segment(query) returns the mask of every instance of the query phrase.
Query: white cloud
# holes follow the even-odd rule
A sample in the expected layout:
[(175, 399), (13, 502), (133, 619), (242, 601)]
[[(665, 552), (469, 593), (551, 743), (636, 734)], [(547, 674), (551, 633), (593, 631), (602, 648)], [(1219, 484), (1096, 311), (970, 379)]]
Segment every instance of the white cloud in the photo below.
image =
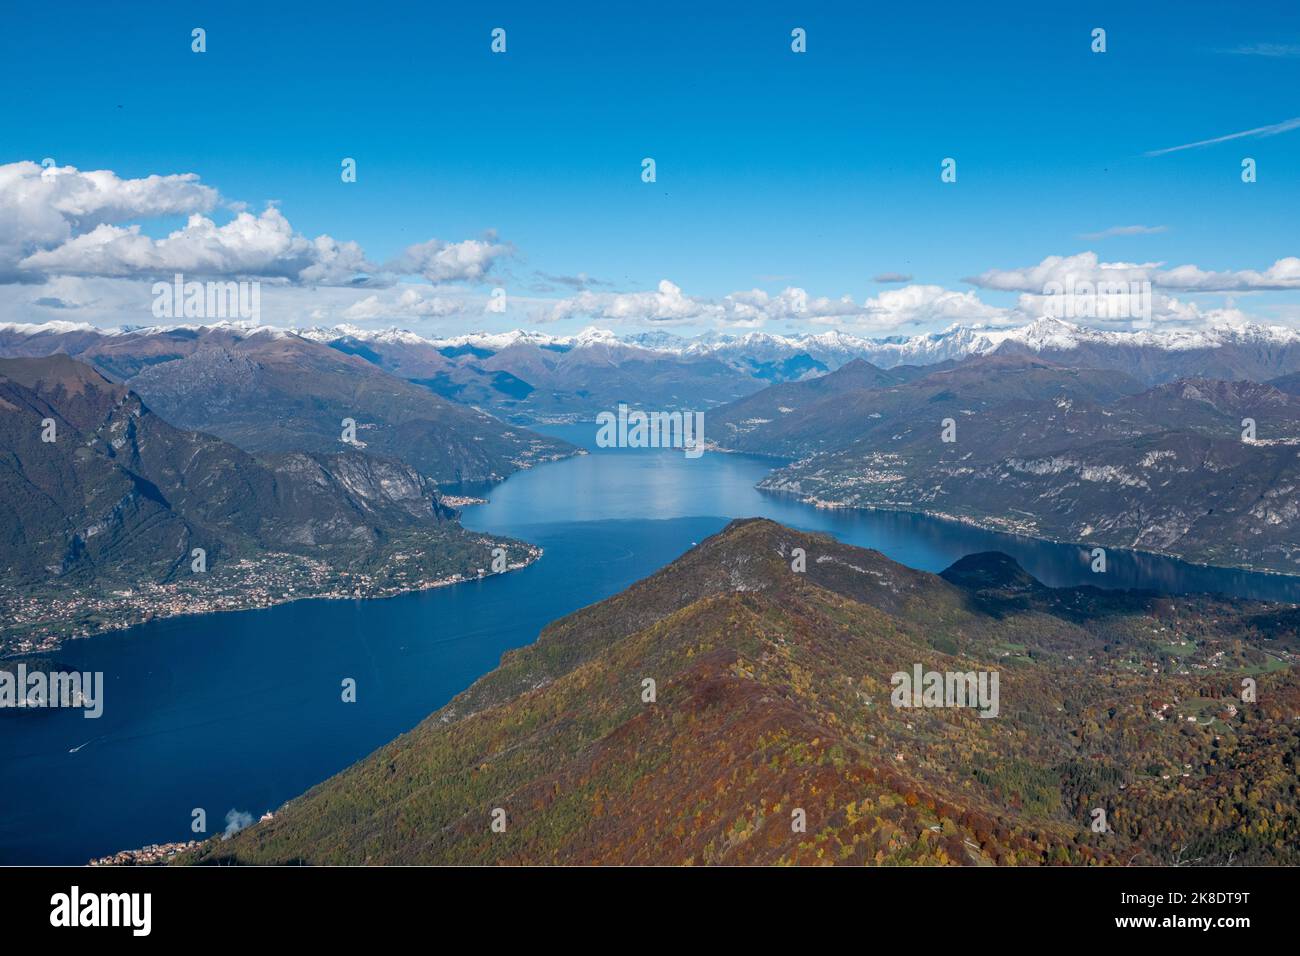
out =
[(975, 293), (949, 290), (940, 286), (914, 284), (885, 291), (860, 303), (846, 295), (837, 299), (811, 296), (802, 288), (786, 288), (779, 296), (769, 296), (760, 290), (733, 294), (725, 298), (726, 324), (757, 326), (766, 321), (801, 320), (820, 325), (851, 326), (865, 333), (887, 333), (904, 327), (933, 323), (948, 325), (953, 323), (988, 324), (1003, 321), (1009, 311), (982, 302)]
[(1011, 320), (1010, 310), (986, 304), (974, 292), (949, 290), (937, 285), (909, 285), (901, 288), (886, 290), (876, 297), (867, 299), (864, 305), (865, 316), (858, 324), (866, 328), (886, 332), (909, 326), (936, 324), (940, 325), (963, 324), (998, 324)]
[[(1021, 294), (1006, 308), (985, 302), (973, 291), (957, 291), (929, 284), (892, 289), (858, 304), (849, 298), (819, 298), (793, 287), (774, 295), (751, 289), (714, 300), (689, 296), (669, 281), (657, 291), (602, 298), (604, 321), (632, 328), (667, 324), (736, 329), (759, 328), (770, 322), (842, 328), (868, 337), (957, 326), (1014, 327), (1052, 314), (1053, 305), (1041, 291)], [(401, 326), (427, 329), (445, 321), (463, 329), (465, 322), (482, 323), (486, 314), (494, 328), (517, 328), (523, 322), (545, 320), (558, 311), (560, 318), (586, 321), (588, 316), (577, 309), (577, 298), (562, 301), (511, 295), (506, 314), (485, 313), (488, 296), (412, 283), (377, 290), (323, 286), (310, 287), (281, 283), (263, 283), (262, 321), (279, 327), (313, 327), (347, 322), (369, 327)], [(0, 284), (0, 321), (39, 322), (70, 320), (104, 326), (155, 324), (150, 285), (135, 278), (59, 276), (39, 284)], [(1252, 321), (1300, 325), (1300, 307), (1283, 303), (1270, 304), (1264, 313), (1245, 314), (1230, 298), (1222, 305), (1176, 297), (1173, 290), (1153, 289), (1149, 299), (1150, 325), (1195, 328)], [(1146, 301), (1125, 302), (1122, 296), (1106, 295), (1108, 309), (1090, 318), (1071, 318), (1085, 325), (1115, 328), (1132, 327), (1131, 320), (1110, 316), (1136, 315)], [(647, 319), (645, 311), (674, 318)]]
[(70, 166), (43, 168), (35, 162), (24, 161), (0, 165), (0, 283), (19, 279), (18, 261), (37, 251), (54, 248), (104, 224), (125, 222), (135, 218), (197, 213), (211, 210), (220, 199), (216, 190), (201, 184), (195, 174), (151, 176), (140, 179), (122, 179), (109, 170), (82, 172)]
[(541, 318), (557, 321), (580, 316), (610, 322), (645, 322), (659, 325), (697, 323), (732, 328), (758, 328), (771, 321), (801, 321), (826, 325), (850, 325), (866, 331), (886, 332), (906, 326), (934, 322), (998, 323), (1006, 319), (1010, 311), (983, 303), (974, 293), (948, 290), (938, 286), (911, 285), (886, 291), (859, 304), (849, 295), (836, 298), (813, 296), (803, 289), (791, 286), (774, 295), (759, 289), (735, 292), (718, 300), (687, 295), (670, 280), (662, 280), (655, 291), (624, 293), (598, 293), (588, 292), (554, 302)]
[(158, 240), (141, 233), (139, 225), (121, 226), (103, 224), (52, 249), (37, 251), (19, 262), (19, 269), (40, 273), (109, 277), (161, 276), (179, 272), (198, 275), (245, 276), (327, 285), (348, 284), (358, 272), (369, 270), (361, 249), (354, 243), (339, 244), (326, 235), (312, 241), (296, 233), (279, 210), (271, 206), (258, 217), (244, 211), (222, 226), (199, 214), (191, 215), (184, 227)]
[(1085, 252), (1070, 256), (1049, 256), (1036, 265), (1017, 269), (1003, 270), (993, 269), (964, 280), (979, 287), (999, 291), (1017, 291), (1041, 293), (1050, 282), (1067, 285), (1071, 282), (1092, 281), (1124, 282), (1149, 280), (1159, 263), (1150, 263), (1100, 262), (1095, 252)]
[(1109, 283), (1150, 282), (1154, 288), (1201, 292), (1300, 289), (1300, 257), (1284, 257), (1265, 270), (1207, 271), (1191, 264), (1162, 270), (1162, 263), (1101, 262), (1095, 252), (1086, 252), (1070, 256), (1049, 256), (1036, 265), (1017, 269), (992, 269), (966, 280), (979, 287), (993, 290), (1042, 293), (1050, 282), (1066, 286), (1078, 282)]
[(1300, 289), (1300, 257), (1281, 258), (1263, 271), (1248, 270), (1212, 272), (1189, 265), (1178, 267), (1158, 273), (1155, 283), (1166, 288), (1193, 291), (1228, 291)]
[(656, 290), (626, 293), (598, 292), (585, 291), (573, 297), (556, 300), (541, 318), (546, 321), (559, 321), (577, 316), (581, 316), (615, 322), (640, 320), (656, 324), (682, 323), (703, 318), (723, 318), (723, 308), (706, 300), (685, 295), (679, 287), (665, 278), (659, 282)]
[(506, 245), (483, 240), (467, 240), (457, 243), (448, 243), (435, 239), (410, 246), (388, 266), (390, 270), (401, 274), (420, 275), (433, 282), (464, 281), (481, 281), (496, 259), (510, 254), (510, 248)]
[[(1232, 309), (1206, 309), (1193, 302), (1181, 300), (1158, 291), (1139, 288), (1120, 287), (1110, 291), (1100, 290), (1094, 295), (1076, 295), (1072, 303), (1068, 297), (1029, 293), (1021, 294), (1010, 320), (1013, 325), (1046, 317), (1065, 319), (1096, 327), (1126, 328), (1156, 325), (1196, 327), (1219, 323), (1240, 313)], [(1066, 307), (1085, 310), (1086, 314), (1061, 314)]]
[[(254, 214), (189, 173), (127, 180), (110, 171), (89, 171), (19, 162), (0, 166), (0, 309), (4, 318), (45, 320), (56, 316), (107, 324), (152, 322), (149, 280), (179, 272), (189, 275), (263, 279), (263, 316), (274, 325), (315, 324), (328, 318), (352, 321), (425, 320), (483, 314), (484, 298), (471, 290), (438, 288), (446, 283), (482, 283), (513, 249), (490, 234), (457, 243), (435, 239), (409, 246), (392, 260), (376, 266), (357, 243), (299, 234), (276, 205)], [(1218, 310), (1172, 296), (1300, 289), (1300, 257), (1283, 257), (1264, 269), (1215, 271), (1188, 264), (1167, 268), (1163, 262), (1103, 262), (1094, 251), (1068, 256), (1051, 256), (1025, 268), (989, 270), (967, 281), (982, 289), (1020, 295), (1013, 307), (988, 304), (974, 291), (956, 291), (936, 285), (909, 284), (892, 287), (869, 299), (817, 296), (791, 285), (775, 293), (753, 288), (718, 297), (691, 295), (666, 278), (649, 291), (608, 292), (580, 272), (575, 280), (546, 276), (579, 290), (565, 299), (540, 299), (510, 295), (509, 310), (537, 321), (594, 320), (622, 325), (757, 328), (773, 322), (846, 327), (867, 334), (957, 324), (1006, 325), (1046, 315), (1043, 291), (1051, 284), (1151, 282), (1152, 321), (1191, 325), (1245, 318), (1231, 304)], [(165, 216), (187, 216), (184, 225), (159, 239), (147, 233), (141, 221)], [(1145, 235), (1165, 230), (1165, 226), (1115, 226), (1092, 236)], [(210, 216), (217, 207), (234, 213), (222, 222)], [(398, 281), (403, 276), (420, 276), (434, 286)], [(884, 274), (877, 281), (910, 282), (907, 276)]]
[(1126, 225), (1128, 226), (1115, 226), (1097, 232), (1081, 234), (1078, 238), (1089, 241), (1094, 241), (1113, 237), (1158, 234), (1167, 231), (1167, 226)]
[(867, 314), (867, 308), (855, 302), (851, 296), (845, 295), (837, 299), (821, 296), (810, 296), (806, 290), (796, 287), (787, 287), (778, 295), (772, 296), (761, 290), (732, 293), (723, 300), (727, 324), (740, 325), (757, 325), (770, 320), (822, 320), (859, 318)]
[[(222, 199), (214, 188), (201, 184), (193, 173), (124, 180), (111, 171), (81, 172), (72, 167), (44, 168), (27, 161), (0, 166), (0, 282), (33, 282), (52, 276), (159, 278), (178, 272), (200, 276), (256, 278), (313, 286), (386, 286), (403, 274), (420, 275), (434, 282), (483, 280), (495, 260), (510, 253), (510, 247), (487, 239), (450, 243), (435, 239), (408, 247), (395, 261), (381, 268), (370, 262), (359, 245), (322, 235), (313, 239), (296, 232), (281, 211), (271, 204), (259, 216), (247, 211), (242, 203), (224, 202), (236, 215), (223, 225), (206, 216)], [(140, 221), (171, 215), (188, 215), (186, 225), (157, 240), (145, 232)]]
[(463, 300), (433, 293), (427, 290), (408, 287), (395, 296), (389, 295), (381, 296), (372, 294), (351, 304), (342, 313), (343, 318), (349, 321), (371, 321), (381, 319), (417, 319), (440, 318), (466, 311), (467, 305)]

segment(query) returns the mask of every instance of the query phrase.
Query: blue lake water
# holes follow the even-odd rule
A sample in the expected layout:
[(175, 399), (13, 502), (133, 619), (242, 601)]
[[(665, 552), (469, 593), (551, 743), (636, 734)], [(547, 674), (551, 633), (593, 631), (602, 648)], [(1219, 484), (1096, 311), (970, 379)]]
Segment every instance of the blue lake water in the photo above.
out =
[[(830, 532), (843, 541), (873, 547), (908, 565), (934, 571), (971, 552), (1003, 549), (1049, 585), (1078, 583), (1149, 587), (1170, 591), (1206, 590), (1300, 601), (1297, 579), (1196, 567), (1160, 557), (1109, 552), (1107, 574), (1092, 575), (1083, 549), (986, 533), (948, 522), (892, 513), (822, 511), (754, 490), (772, 463), (713, 452), (692, 460), (675, 451), (592, 450), (594, 454), (525, 471), (490, 491), (491, 504), (464, 509), (464, 523), (472, 529), (525, 539), (545, 548), (543, 559), (525, 570), (452, 587), (374, 601), (307, 600), (260, 610), (171, 619), (67, 645), (57, 656), (62, 668), (105, 672), (104, 715), (93, 721), (74, 711), (11, 712), (0, 719), (0, 863), (84, 863), (91, 857), (156, 842), (189, 839), (192, 809), (206, 809), (209, 832), (222, 830), (228, 810), (260, 815), (335, 773), (410, 728), (494, 666), (504, 651), (532, 642), (546, 623), (617, 592), (662, 566), (735, 517), (763, 515), (796, 527)], [(579, 425), (543, 429), (591, 449), (596, 428)], [(357, 703), (342, 703), (339, 685), (346, 676), (357, 680)]]

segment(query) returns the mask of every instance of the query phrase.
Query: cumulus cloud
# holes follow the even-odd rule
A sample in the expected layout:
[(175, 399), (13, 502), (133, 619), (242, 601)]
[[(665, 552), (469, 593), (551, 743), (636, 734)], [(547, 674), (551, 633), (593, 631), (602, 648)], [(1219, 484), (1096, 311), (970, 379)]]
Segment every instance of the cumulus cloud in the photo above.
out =
[(338, 243), (326, 235), (311, 240), (296, 233), (279, 210), (271, 206), (258, 217), (244, 211), (222, 226), (199, 214), (191, 215), (184, 227), (158, 240), (141, 233), (139, 224), (122, 227), (105, 223), (52, 249), (38, 251), (18, 262), (20, 269), (49, 274), (120, 277), (169, 275), (176, 272), (205, 275), (261, 277), (324, 285), (348, 284), (357, 274), (370, 268), (359, 246), (354, 243)]
[(936, 285), (910, 285), (901, 288), (888, 290), (864, 302), (864, 314), (859, 324), (869, 329), (885, 332), (909, 326), (928, 324), (999, 324), (1009, 321), (1012, 317), (1009, 310), (984, 303), (974, 292), (950, 290)]
[(457, 243), (448, 243), (434, 239), (426, 242), (410, 246), (388, 266), (390, 270), (401, 274), (420, 275), (433, 282), (462, 281), (478, 281), (484, 278), (495, 260), (510, 253), (509, 247), (489, 240), (467, 240)]
[(837, 298), (811, 295), (802, 288), (788, 287), (775, 295), (759, 289), (735, 292), (718, 299), (687, 295), (670, 280), (662, 280), (655, 291), (624, 293), (584, 293), (554, 302), (542, 317), (553, 322), (578, 316), (612, 322), (644, 322), (656, 324), (700, 323), (733, 328), (757, 328), (774, 321), (802, 321), (826, 325), (850, 325), (865, 330), (882, 332), (929, 322), (997, 323), (1006, 319), (1010, 311), (983, 303), (974, 293), (948, 290), (938, 286), (911, 285), (886, 291), (861, 303), (847, 295)]
[(795, 287), (788, 287), (774, 297), (761, 290), (734, 293), (724, 298), (721, 304), (724, 324), (745, 327), (756, 327), (770, 320), (817, 319), (844, 319), (862, 316), (865, 310), (847, 295), (837, 299), (810, 296), (805, 289)]
[(1110, 289), (1101, 288), (1094, 292), (1050, 295), (1030, 293), (1021, 294), (1009, 318), (1009, 324), (1020, 324), (1041, 318), (1060, 318), (1085, 325), (1120, 328), (1136, 327), (1145, 328), (1154, 325), (1202, 326), (1221, 319), (1223, 310), (1204, 310), (1196, 304), (1142, 286), (1132, 287), (1123, 285)]
[(665, 279), (660, 281), (655, 290), (625, 293), (583, 291), (575, 296), (555, 301), (542, 318), (548, 321), (557, 321), (577, 316), (583, 316), (615, 322), (630, 320), (638, 320), (659, 324), (681, 323), (707, 317), (722, 317), (721, 307), (706, 300), (685, 295), (679, 286)]
[[(0, 308), (46, 320), (61, 312), (94, 321), (151, 321), (149, 281), (179, 272), (188, 276), (262, 279), (265, 308), (280, 321), (322, 321), (326, 317), (357, 321), (436, 319), (483, 312), (482, 296), (454, 285), (484, 283), (514, 250), (491, 234), (455, 243), (433, 238), (410, 246), (387, 262), (374, 263), (357, 243), (298, 233), (274, 203), (257, 213), (219, 193), (192, 173), (124, 178), (115, 173), (19, 162), (0, 166)], [(538, 322), (581, 318), (623, 325), (755, 328), (774, 322), (847, 327), (872, 335), (922, 326), (1013, 324), (1049, 314), (1045, 293), (1051, 284), (1149, 282), (1152, 321), (1189, 324), (1234, 320), (1242, 315), (1233, 306), (1210, 308), (1193, 302), (1203, 293), (1231, 294), (1271, 290), (1300, 290), (1300, 257), (1285, 257), (1262, 269), (1213, 270), (1190, 264), (1168, 267), (1162, 262), (1103, 261), (1091, 250), (1015, 269), (990, 269), (969, 280), (978, 290), (1019, 295), (1014, 305), (991, 305), (974, 292), (913, 283), (910, 275), (886, 271), (874, 281), (891, 286), (872, 298), (818, 296), (791, 284), (776, 293), (754, 288), (719, 296), (691, 295), (666, 278), (647, 291), (619, 292), (583, 273), (532, 275), (569, 293), (567, 298), (537, 300), (510, 294), (510, 309), (525, 310)], [(1095, 239), (1162, 232), (1165, 226), (1123, 225), (1088, 234)], [(181, 217), (182, 225), (162, 237), (146, 224), (161, 217)], [(1281, 133), (1281, 125), (1234, 135)]]
[(0, 164), (0, 283), (20, 279), (19, 262), (37, 251), (54, 248), (100, 226), (138, 218), (206, 212), (214, 208), (219, 199), (217, 191), (200, 183), (196, 174), (154, 175), (139, 179), (123, 179), (108, 170), (82, 172), (71, 166), (45, 168), (32, 161)]
[[(835, 298), (812, 296), (803, 288), (789, 287), (776, 294), (755, 288), (714, 299), (689, 295), (672, 282), (663, 279), (655, 291), (624, 293), (585, 293), (551, 303), (544, 317), (556, 320), (577, 317), (626, 324), (695, 324), (729, 328), (757, 328), (780, 321), (847, 328), (864, 335), (880, 335), (926, 327), (974, 326), (1001, 327), (1018, 325), (1059, 313), (1063, 298), (1047, 294), (1049, 283), (1058, 282), (1068, 290), (1084, 280), (1098, 283), (1096, 298), (1082, 303), (1096, 308), (1095, 314), (1070, 316), (1083, 324), (1143, 326), (1150, 324), (1197, 326), (1247, 321), (1236, 307), (1211, 308), (1174, 296), (1174, 291), (1226, 287), (1230, 281), (1244, 288), (1282, 288), (1300, 277), (1300, 261), (1284, 260), (1262, 273), (1210, 273), (1181, 270), (1161, 271), (1157, 263), (1103, 263), (1091, 252), (1072, 257), (1051, 257), (1028, 269), (988, 272), (973, 281), (1000, 292), (1020, 292), (1013, 306), (987, 303), (973, 290), (959, 291), (936, 285), (914, 284), (888, 289), (859, 303), (850, 296)], [(1162, 280), (1147, 286), (1128, 286), (1128, 281)], [(1101, 284), (1103, 280), (1113, 284), (1113, 292)]]
[(999, 291), (1017, 291), (1041, 293), (1049, 283), (1069, 284), (1071, 282), (1096, 281), (1123, 282), (1149, 280), (1159, 263), (1101, 262), (1095, 252), (1085, 252), (1070, 256), (1049, 256), (1036, 265), (1015, 269), (993, 269), (964, 280), (979, 287)]
[[(450, 243), (435, 239), (409, 247), (392, 262), (380, 268), (368, 260), (359, 244), (322, 235), (313, 239), (296, 232), (282, 212), (272, 204), (256, 216), (237, 203), (224, 203), (237, 214), (222, 225), (207, 215), (223, 198), (191, 173), (123, 180), (111, 171), (82, 172), (71, 166), (45, 168), (27, 161), (0, 166), (0, 282), (35, 282), (54, 276), (158, 278), (179, 272), (199, 276), (256, 278), (310, 286), (391, 285), (398, 275), (420, 275), (434, 282), (482, 280), (495, 260), (509, 253), (509, 247), (488, 239)], [(141, 221), (172, 215), (187, 215), (186, 225), (159, 239), (145, 233)]]
[(1265, 270), (1207, 271), (1191, 265), (1181, 266), (1158, 273), (1154, 281), (1165, 288), (1193, 291), (1231, 291), (1300, 289), (1300, 257), (1286, 257), (1278, 260)]
[(397, 295), (370, 295), (353, 303), (342, 312), (343, 318), (349, 321), (370, 321), (380, 319), (407, 319), (440, 318), (466, 311), (466, 303), (458, 298), (437, 294), (426, 289), (403, 288)]
[(966, 280), (979, 287), (993, 290), (1042, 293), (1050, 282), (1066, 286), (1082, 282), (1103, 283), (1150, 282), (1154, 288), (1201, 292), (1300, 289), (1300, 257), (1281, 258), (1265, 270), (1207, 271), (1191, 264), (1163, 270), (1163, 263), (1101, 262), (1095, 252), (1085, 252), (1070, 256), (1049, 256), (1036, 265), (1017, 269), (992, 269)]
[(788, 288), (775, 295), (757, 289), (735, 292), (720, 299), (688, 295), (669, 279), (659, 281), (655, 290), (622, 293), (585, 291), (575, 296), (555, 301), (538, 317), (545, 321), (559, 321), (577, 316), (617, 323), (640, 321), (660, 325), (684, 324), (698, 322), (729, 327), (757, 327), (771, 320), (820, 317), (847, 317), (862, 315), (864, 309), (847, 296), (840, 299), (813, 297), (801, 288)]

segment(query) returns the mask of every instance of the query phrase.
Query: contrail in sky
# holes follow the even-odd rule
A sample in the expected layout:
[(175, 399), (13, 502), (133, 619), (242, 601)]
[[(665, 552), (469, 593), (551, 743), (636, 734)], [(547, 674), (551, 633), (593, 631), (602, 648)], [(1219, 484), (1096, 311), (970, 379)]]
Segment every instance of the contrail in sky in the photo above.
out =
[(1148, 151), (1144, 155), (1148, 157), (1159, 156), (1178, 151), (1211, 145), (1240, 138), (1277, 135), (1300, 127), (1300, 116), (1279, 123), (1230, 134), (1214, 138), (1157, 150)]

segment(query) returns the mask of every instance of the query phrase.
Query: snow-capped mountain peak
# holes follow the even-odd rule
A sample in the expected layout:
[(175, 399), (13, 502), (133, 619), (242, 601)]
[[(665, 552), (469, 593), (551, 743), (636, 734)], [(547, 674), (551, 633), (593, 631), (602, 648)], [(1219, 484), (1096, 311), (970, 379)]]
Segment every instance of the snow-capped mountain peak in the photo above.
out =
[(1070, 353), (1088, 352), (1080, 361), (1097, 362), (1100, 349), (1116, 356), (1140, 351), (1165, 355), (1234, 348), (1265, 356), (1300, 345), (1300, 329), (1245, 323), (1225, 323), (1200, 329), (1182, 328), (1119, 330), (1097, 328), (1047, 316), (1017, 328), (957, 324), (937, 332), (869, 339), (839, 329), (797, 334), (711, 332), (689, 338), (659, 330), (618, 335), (610, 329), (592, 326), (570, 335), (556, 335), (535, 330), (477, 331), (433, 338), (395, 327), (378, 329), (346, 324), (331, 327), (287, 328), (233, 321), (198, 324), (175, 324), (105, 330), (82, 323), (55, 321), (40, 324), (0, 323), (0, 333), (29, 341), (62, 336), (152, 335), (181, 330), (226, 332), (244, 336), (296, 336), (326, 345), (348, 339), (397, 348), (473, 349), (496, 353), (509, 349), (547, 348), (559, 352), (602, 350), (601, 361), (619, 361), (618, 355), (636, 353), (720, 361), (750, 375), (757, 366), (805, 356), (817, 365), (834, 368), (859, 357), (885, 369), (901, 365), (928, 365), (1001, 351), (1044, 353), (1068, 362)]

